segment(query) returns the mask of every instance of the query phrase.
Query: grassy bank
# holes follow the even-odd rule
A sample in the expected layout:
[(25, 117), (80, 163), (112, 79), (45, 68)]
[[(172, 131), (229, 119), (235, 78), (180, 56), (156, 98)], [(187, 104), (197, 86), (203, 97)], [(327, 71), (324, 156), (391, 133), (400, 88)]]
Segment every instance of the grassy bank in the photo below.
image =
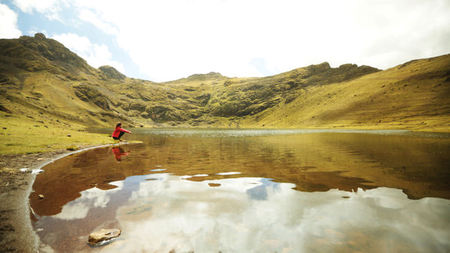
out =
[(88, 133), (83, 125), (57, 120), (45, 120), (35, 117), (37, 116), (28, 117), (24, 115), (10, 115), (4, 113), (0, 113), (0, 154), (15, 154), (38, 153), (47, 152), (57, 150), (75, 150), (82, 146), (93, 145), (97, 145), (113, 143), (113, 140), (106, 134), (102, 134)]

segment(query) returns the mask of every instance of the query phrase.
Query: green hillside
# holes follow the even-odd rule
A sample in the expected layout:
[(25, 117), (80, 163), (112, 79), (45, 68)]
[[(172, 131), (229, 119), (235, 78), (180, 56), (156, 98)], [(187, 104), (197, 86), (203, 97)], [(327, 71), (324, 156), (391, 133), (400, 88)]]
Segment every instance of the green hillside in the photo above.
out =
[(270, 127), (298, 127), (347, 128), (386, 129), (401, 129), (448, 132), (450, 128), (450, 54), (438, 57), (411, 61), (387, 70), (369, 74), (353, 80), (325, 85), (312, 86), (302, 90), (302, 95), (296, 97), (290, 104), (282, 103), (252, 118), (246, 119), (243, 123), (248, 126), (255, 127), (261, 126)]
[(37, 33), (34, 37), (23, 36), (18, 39), (0, 39), (0, 114), (2, 135), (9, 136), (11, 140), (0, 142), (0, 149), (12, 150), (15, 138), (28, 132), (36, 132), (38, 136), (55, 130), (83, 132), (86, 127), (110, 127), (120, 120), (128, 127), (214, 127), (291, 128), (304, 127), (371, 128), (406, 129), (448, 132), (450, 121), (449, 81), (450, 71), (450, 55), (412, 61), (384, 71), (370, 67), (347, 64), (332, 69), (328, 63), (312, 65), (269, 77), (257, 78), (229, 78), (218, 73), (198, 74), (170, 82), (158, 83), (127, 77), (112, 67), (105, 66), (95, 69), (60, 43)]

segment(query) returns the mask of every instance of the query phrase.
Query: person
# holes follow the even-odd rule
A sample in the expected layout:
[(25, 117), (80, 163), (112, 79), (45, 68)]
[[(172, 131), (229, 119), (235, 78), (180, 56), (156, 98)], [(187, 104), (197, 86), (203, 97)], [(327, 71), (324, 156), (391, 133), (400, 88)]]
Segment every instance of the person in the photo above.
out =
[(124, 133), (130, 133), (131, 135), (131, 131), (121, 128), (121, 123), (118, 123), (116, 126), (116, 127), (112, 135), (112, 137), (113, 139), (121, 141), (120, 140), (120, 139)]

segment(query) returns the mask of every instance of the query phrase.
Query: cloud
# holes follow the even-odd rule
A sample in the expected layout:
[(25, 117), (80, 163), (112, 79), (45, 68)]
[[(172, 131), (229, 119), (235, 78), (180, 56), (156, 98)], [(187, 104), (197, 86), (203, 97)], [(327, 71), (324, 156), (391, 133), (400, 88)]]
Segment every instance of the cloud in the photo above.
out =
[(112, 60), (112, 55), (107, 46), (103, 44), (99, 44), (93, 43), (86, 37), (82, 36), (72, 33), (64, 33), (51, 36), (54, 39), (62, 43), (71, 50), (87, 61), (93, 67), (97, 68), (103, 65), (109, 65), (114, 67), (121, 72), (124, 72), (124, 66), (120, 63)]
[(114, 42), (127, 53), (145, 77), (156, 81), (171, 80), (197, 73), (216, 71), (229, 76), (259, 76), (273, 74), (312, 64), (328, 61), (333, 66), (348, 63), (365, 64), (380, 68), (387, 68), (412, 59), (434, 56), (450, 52), (450, 30), (447, 26), (450, 22), (450, 1), (434, 0), (360, 1), (356, 0), (342, 1), (328, 0), (308, 1), (286, 0), (249, 0), (245, 1), (231, 0), (201, 0), (187, 1), (183, 0), (161, 1), (80, 0), (66, 1), (47, 0), (43, 1), (21, 0), (14, 0), (17, 6), (25, 12), (37, 11), (46, 15), (62, 15), (62, 8), (69, 8), (77, 14), (80, 21), (93, 25), (112, 37)]
[(48, 19), (53, 20), (62, 20), (58, 13), (64, 8), (68, 6), (66, 0), (41, 0), (37, 1), (33, 0), (13, 0), (13, 3), (22, 11), (26, 13), (31, 14), (35, 11), (44, 14)]
[(126, 4), (121, 1), (94, 1), (78, 0), (75, 4), (77, 8), (90, 10), (98, 20), (85, 18), (84, 20), (90, 22), (106, 31), (113, 31), (106, 24), (111, 24), (118, 29), (112, 32), (115, 36), (119, 45), (127, 52), (143, 73), (156, 80), (167, 80), (185, 76), (195, 73), (218, 71), (231, 76), (257, 76), (276, 73), (311, 64), (329, 61), (333, 66), (345, 63), (369, 64), (381, 68), (389, 67), (414, 58), (431, 56), (448, 52), (450, 47), (444, 43), (449, 41), (450, 32), (448, 26), (450, 20), (447, 15), (450, 10), (449, 5), (446, 1), (357, 1), (340, 2), (328, 0), (310, 2), (289, 0), (281, 1), (257, 0), (243, 1), (222, 1), (218, 0), (198, 1), (136, 1), (131, 4)]
[(7, 6), (3, 4), (0, 4), (0, 38), (17, 38), (22, 35), (22, 33), (17, 27), (17, 14)]
[(85, 9), (81, 9), (79, 13), (79, 18), (84, 21), (92, 24), (98, 28), (106, 33), (111, 34), (117, 34), (118, 32), (116, 27), (110, 23), (104, 21), (100, 18), (99, 18), (97, 14), (90, 10)]

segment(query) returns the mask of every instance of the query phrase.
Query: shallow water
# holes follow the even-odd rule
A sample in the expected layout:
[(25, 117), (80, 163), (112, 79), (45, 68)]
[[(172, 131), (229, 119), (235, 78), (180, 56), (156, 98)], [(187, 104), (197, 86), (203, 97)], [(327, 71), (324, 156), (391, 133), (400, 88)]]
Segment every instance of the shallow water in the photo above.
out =
[[(226, 131), (222, 130), (142, 130), (126, 137), (142, 140), (143, 144), (96, 149), (67, 157), (46, 166), (45, 171), (37, 176), (30, 199), (33, 215), (34, 226), (45, 248), (61, 252), (191, 252), (347, 252), (351, 251), (372, 252), (388, 251), (397, 252), (448, 252), (450, 248), (450, 172), (450, 137), (437, 134), (415, 135), (402, 131), (380, 131), (367, 133), (363, 131), (299, 130)], [(87, 245), (88, 234), (96, 229), (114, 227), (122, 229), (122, 236), (106, 246), (92, 248)], [(46, 197), (40, 200), (38, 194), (42, 194)]]

